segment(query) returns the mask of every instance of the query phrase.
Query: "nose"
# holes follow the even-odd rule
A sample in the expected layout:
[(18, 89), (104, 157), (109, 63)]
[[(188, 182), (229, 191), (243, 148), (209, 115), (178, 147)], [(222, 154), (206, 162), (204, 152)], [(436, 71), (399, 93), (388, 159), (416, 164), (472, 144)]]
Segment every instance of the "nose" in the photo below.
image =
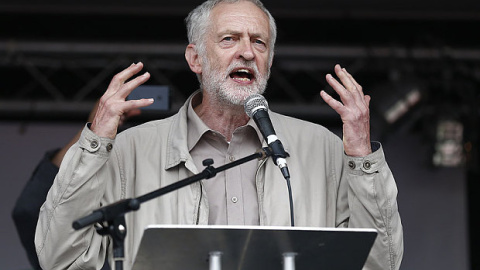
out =
[(242, 58), (248, 61), (250, 61), (254, 59), (255, 58), (255, 54), (253, 50), (252, 44), (251, 44), (250, 40), (242, 40), (244, 41), (240, 42), (236, 57), (238, 58)]

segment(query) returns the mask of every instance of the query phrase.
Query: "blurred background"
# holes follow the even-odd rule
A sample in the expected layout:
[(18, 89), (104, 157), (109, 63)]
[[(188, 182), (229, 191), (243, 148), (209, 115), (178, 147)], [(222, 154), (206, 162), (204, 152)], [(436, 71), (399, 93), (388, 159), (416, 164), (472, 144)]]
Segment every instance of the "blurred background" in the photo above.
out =
[[(333, 90), (326, 84), (325, 77), (337, 62), (348, 69), (371, 97), (372, 139), (382, 141), (389, 165), (394, 173), (399, 191), (398, 201), (405, 234), (405, 252), (402, 269), (480, 269), (480, 240), (474, 215), (478, 213), (479, 170), (478, 147), (479, 139), (480, 47), (480, 2), (469, 0), (390, 0), (338, 0), (308, 1), (264, 0), (265, 4), (277, 21), (278, 37), (271, 79), (265, 96), (272, 110), (321, 124), (341, 135), (341, 123), (338, 115), (321, 100), (318, 93), (323, 89), (333, 94)], [(187, 41), (184, 20), (189, 11), (202, 2), (198, 0), (155, 1), (147, 0), (104, 0), (62, 1), (2, 0), (0, 5), (0, 148), (3, 152), (0, 158), (0, 219), (0, 268), (10, 270), (31, 269), (11, 217), (11, 213), (16, 200), (45, 152), (65, 145), (84, 124), (95, 102), (105, 91), (113, 75), (134, 62), (142, 61), (152, 76), (147, 85), (162, 86), (168, 90), (162, 97), (164, 106), (129, 120), (128, 126), (172, 115), (199, 85), (183, 58)]]

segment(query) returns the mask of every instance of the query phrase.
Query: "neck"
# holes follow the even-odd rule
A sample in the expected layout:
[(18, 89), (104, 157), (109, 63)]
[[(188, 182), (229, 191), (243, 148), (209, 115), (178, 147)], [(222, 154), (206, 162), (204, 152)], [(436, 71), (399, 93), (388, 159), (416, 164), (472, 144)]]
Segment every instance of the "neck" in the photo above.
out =
[(200, 104), (198, 104), (199, 100), (193, 103), (194, 110), (200, 118), (209, 128), (218, 132), (224, 136), (230, 142), (234, 132), (238, 127), (246, 125), (249, 119), (244, 110), (243, 106), (239, 105), (227, 104), (222, 103), (217, 100), (209, 98), (209, 97), (203, 93)]

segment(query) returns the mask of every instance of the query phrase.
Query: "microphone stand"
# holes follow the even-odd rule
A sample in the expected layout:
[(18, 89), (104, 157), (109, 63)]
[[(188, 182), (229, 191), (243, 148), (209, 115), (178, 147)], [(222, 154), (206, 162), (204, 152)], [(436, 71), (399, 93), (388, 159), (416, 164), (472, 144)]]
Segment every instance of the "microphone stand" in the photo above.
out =
[(101, 236), (110, 235), (113, 243), (113, 255), (115, 263), (115, 270), (123, 270), (124, 250), (124, 241), (127, 231), (124, 215), (129, 212), (138, 210), (141, 203), (145, 202), (181, 188), (201, 180), (212, 178), (218, 173), (233, 167), (244, 163), (254, 159), (263, 159), (272, 155), (271, 149), (265, 147), (253, 154), (216, 168), (212, 166), (214, 160), (210, 159), (205, 159), (202, 163), (206, 168), (200, 173), (184, 179), (136, 198), (132, 198), (124, 199), (109, 205), (105, 206), (93, 211), (91, 214), (76, 220), (72, 224), (73, 228), (76, 230), (95, 224), (95, 229)]

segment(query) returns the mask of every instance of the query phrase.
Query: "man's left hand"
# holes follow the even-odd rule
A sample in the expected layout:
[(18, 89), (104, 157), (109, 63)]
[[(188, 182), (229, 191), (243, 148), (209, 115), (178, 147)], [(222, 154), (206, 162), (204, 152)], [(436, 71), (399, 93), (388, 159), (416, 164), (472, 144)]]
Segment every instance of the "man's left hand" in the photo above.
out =
[(337, 64), (335, 67), (335, 73), (341, 81), (339, 82), (330, 74), (325, 75), (328, 83), (335, 91), (339, 95), (341, 102), (333, 98), (323, 90), (319, 93), (325, 102), (339, 114), (343, 123), (343, 140), (345, 153), (350, 156), (365, 156), (371, 153), (370, 134), (370, 127), (369, 104), (371, 99), (369, 95), (364, 95), (362, 88), (351, 75), (343, 68)]

